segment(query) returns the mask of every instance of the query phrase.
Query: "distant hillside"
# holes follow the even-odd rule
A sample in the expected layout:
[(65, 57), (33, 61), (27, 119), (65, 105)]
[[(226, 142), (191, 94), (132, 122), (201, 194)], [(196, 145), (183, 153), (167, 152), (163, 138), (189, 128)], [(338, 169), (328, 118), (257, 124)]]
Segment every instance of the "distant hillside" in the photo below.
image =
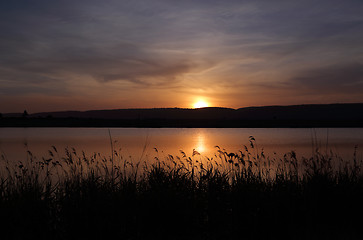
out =
[(4, 127), (29, 126), (34, 126), (45, 127), (43, 126), (78, 127), (157, 127), (322, 127), (326, 126), (337, 127), (363, 127), (363, 104), (359, 103), (355, 104), (336, 104), (314, 105), (273, 106), (255, 107), (250, 107), (237, 109), (212, 107), (197, 109), (167, 108), (141, 109), (126, 109), (104, 110), (80, 111), (47, 112), (30, 114), (26, 117), (22, 117), (22, 113), (4, 114), (0, 120), (0, 126)]
[(308, 105), (275, 106), (253, 107), (241, 108), (237, 110), (238, 114), (237, 119), (262, 120), (363, 120), (363, 103), (358, 103), (356, 104), (330, 104)]
[(324, 105), (301, 105), (279, 106), (248, 107), (239, 109), (208, 107), (210, 108), (192, 109), (170, 108), (138, 109), (127, 109), (105, 110), (79, 111), (49, 112), (30, 114), (29, 117), (37, 117), (72, 118), (116, 119), (227, 119), (250, 120), (359, 120), (363, 119), (363, 104), (328, 104)]
[(209, 108), (193, 109), (171, 108), (164, 108), (142, 109), (125, 109), (105, 110), (79, 111), (53, 112), (37, 113), (29, 115), (29, 117), (47, 117), (51, 116), (55, 118), (82, 118), (105, 119), (171, 119), (222, 119), (228, 116), (229, 117), (233, 116), (236, 110), (227, 108), (217, 108), (211, 107)]

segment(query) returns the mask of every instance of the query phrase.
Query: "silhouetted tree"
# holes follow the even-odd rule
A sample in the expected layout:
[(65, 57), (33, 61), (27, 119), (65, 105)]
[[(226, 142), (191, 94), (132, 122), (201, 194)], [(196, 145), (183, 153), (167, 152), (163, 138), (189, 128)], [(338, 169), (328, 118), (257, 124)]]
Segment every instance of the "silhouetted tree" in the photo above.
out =
[(0, 120), (3, 116), (2, 113), (0, 113)]
[(24, 118), (28, 117), (29, 114), (28, 114), (26, 110), (25, 109), (22, 115), (23, 119)]

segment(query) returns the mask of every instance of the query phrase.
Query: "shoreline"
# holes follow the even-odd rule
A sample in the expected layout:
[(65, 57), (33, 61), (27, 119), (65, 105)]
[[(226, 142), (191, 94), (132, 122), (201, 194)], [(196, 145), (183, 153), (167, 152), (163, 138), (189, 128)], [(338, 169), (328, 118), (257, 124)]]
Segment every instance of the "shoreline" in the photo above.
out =
[(90, 128), (95, 127), (114, 128), (118, 127), (127, 128), (359, 128), (363, 127), (363, 120), (258, 120), (225, 120), (203, 119), (194, 120), (186, 119), (101, 119), (91, 118), (87, 119), (81, 118), (2, 118), (0, 121), (0, 128), (29, 127), (79, 127)]

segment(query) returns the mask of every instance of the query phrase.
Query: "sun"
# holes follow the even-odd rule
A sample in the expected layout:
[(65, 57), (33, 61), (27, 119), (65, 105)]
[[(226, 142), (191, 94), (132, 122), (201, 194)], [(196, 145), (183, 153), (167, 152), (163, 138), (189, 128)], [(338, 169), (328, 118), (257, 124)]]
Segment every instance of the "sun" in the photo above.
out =
[(202, 108), (210, 106), (208, 104), (208, 103), (202, 100), (198, 100), (200, 101), (194, 103), (193, 106), (193, 108)]

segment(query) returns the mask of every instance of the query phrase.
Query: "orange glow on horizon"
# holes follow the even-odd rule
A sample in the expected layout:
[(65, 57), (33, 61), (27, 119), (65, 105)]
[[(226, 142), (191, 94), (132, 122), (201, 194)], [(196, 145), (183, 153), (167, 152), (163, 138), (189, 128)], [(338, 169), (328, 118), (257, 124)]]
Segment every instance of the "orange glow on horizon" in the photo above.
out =
[(200, 100), (198, 101), (193, 104), (193, 108), (201, 108), (208, 107), (209, 105), (206, 101), (202, 100)]

